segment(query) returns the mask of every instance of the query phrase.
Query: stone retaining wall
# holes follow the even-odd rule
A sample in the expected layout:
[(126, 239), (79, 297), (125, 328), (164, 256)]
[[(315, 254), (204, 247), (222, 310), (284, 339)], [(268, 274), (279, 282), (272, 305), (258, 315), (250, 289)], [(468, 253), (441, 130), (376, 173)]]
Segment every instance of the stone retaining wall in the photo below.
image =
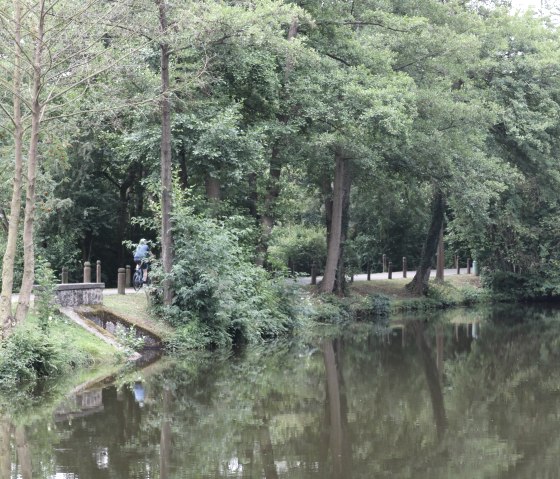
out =
[(72, 283), (68, 284), (60, 284), (55, 287), (56, 302), (64, 307), (73, 307), (83, 305), (88, 305), (103, 304), (103, 291), (105, 287), (105, 283)]

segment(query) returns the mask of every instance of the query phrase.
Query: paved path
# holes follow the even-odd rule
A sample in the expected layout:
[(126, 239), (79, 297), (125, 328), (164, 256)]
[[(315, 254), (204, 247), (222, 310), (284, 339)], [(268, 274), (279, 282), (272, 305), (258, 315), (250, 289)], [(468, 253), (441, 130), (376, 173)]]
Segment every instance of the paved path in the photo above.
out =
[[(388, 273), (371, 273), (371, 281), (380, 280), (384, 280), (388, 279)], [(296, 278), (297, 283), (304, 285), (311, 284), (311, 277), (306, 276)], [(144, 294), (144, 288), (143, 288), (136, 292), (133, 288), (125, 288), (125, 294), (127, 295)], [(117, 295), (118, 293), (117, 288), (107, 288), (103, 290), (104, 296)], [(444, 269), (444, 277), (457, 275), (457, 271), (454, 267), (453, 269)], [(354, 275), (354, 281), (367, 281), (367, 273)], [(393, 279), (402, 279), (402, 271), (393, 272)], [(408, 271), (407, 278), (411, 280), (415, 276), (415, 271)], [(18, 299), (18, 294), (14, 294), (12, 297), (12, 302), (16, 302)], [(435, 277), (436, 271), (432, 269), (431, 273), (431, 277)], [(466, 268), (461, 268), (461, 274), (466, 274)], [(322, 278), (322, 276), (318, 276), (317, 279), (318, 283)], [(32, 294), (32, 301), (34, 299)]]
[[(371, 281), (378, 280), (388, 280), (388, 273), (371, 273)], [(311, 277), (306, 276), (304, 277), (298, 277), (296, 281), (300, 284), (311, 284)], [(444, 269), (444, 277), (457, 275), (457, 271), (455, 267), (451, 269)], [(367, 273), (354, 275), (354, 281), (367, 281)], [(398, 271), (392, 273), (393, 279), (402, 279), (403, 275), (402, 271)], [(416, 272), (414, 271), (407, 271), (407, 279), (412, 280)], [(432, 269), (430, 277), (435, 277), (437, 271)], [(466, 268), (461, 268), (461, 274), (466, 274)], [(322, 279), (322, 276), (317, 276), (317, 283)]]

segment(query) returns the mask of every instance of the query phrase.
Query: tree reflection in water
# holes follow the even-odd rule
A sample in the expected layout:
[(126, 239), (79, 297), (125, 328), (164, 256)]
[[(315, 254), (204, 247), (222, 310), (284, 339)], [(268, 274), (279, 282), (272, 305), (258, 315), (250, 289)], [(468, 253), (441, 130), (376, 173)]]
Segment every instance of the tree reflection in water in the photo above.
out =
[[(77, 477), (81, 479), (172, 479), (182, 477), (291, 479), (394, 478), (437, 479), (554, 477), (560, 466), (560, 448), (556, 433), (560, 426), (560, 313), (537, 313), (533, 310), (531, 322), (515, 316), (516, 312), (497, 314), (454, 312), (445, 317), (399, 323), (397, 328), (380, 337), (368, 326), (327, 339), (323, 338), (247, 349), (236, 354), (218, 356), (218, 352), (191, 355), (186, 360), (174, 360), (148, 371), (125, 373), (118, 385), (81, 391), (59, 407), (45, 399), (43, 406), (31, 401), (28, 407), (10, 398), (2, 402), (4, 414), (0, 420), (0, 477), (27, 479), (42, 479)], [(145, 396), (140, 407), (134, 386), (141, 374)]]

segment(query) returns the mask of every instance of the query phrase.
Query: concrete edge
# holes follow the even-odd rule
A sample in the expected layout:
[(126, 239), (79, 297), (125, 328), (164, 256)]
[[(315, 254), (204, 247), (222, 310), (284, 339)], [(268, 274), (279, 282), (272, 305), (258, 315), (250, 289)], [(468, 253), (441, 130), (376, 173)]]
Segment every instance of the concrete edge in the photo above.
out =
[[(90, 333), (94, 335), (103, 341), (109, 344), (118, 350), (124, 352), (125, 350), (124, 346), (117, 341), (113, 338), (101, 333), (97, 328), (87, 322), (75, 311), (71, 308), (67, 307), (60, 307), (59, 309), (61, 313), (78, 325)], [(126, 359), (133, 362), (141, 357), (139, 353), (135, 352)]]

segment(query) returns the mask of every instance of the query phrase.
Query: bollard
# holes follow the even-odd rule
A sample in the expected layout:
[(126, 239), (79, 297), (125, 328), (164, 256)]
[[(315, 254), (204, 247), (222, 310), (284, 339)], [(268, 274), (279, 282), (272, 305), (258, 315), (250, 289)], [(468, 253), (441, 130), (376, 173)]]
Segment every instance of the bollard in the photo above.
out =
[(67, 284), (68, 282), (68, 267), (64, 266), (63, 268), (62, 266), (62, 276), (61, 283), (63, 284)]
[(97, 283), (101, 283), (101, 261), (99, 260), (97, 260), (96, 265), (96, 281)]
[(371, 279), (371, 265), (368, 261), (367, 268), (367, 281), (370, 281)]
[(91, 263), (88, 261), (87, 260), (84, 264), (83, 277), (83, 283), (91, 283)]
[(467, 258), (467, 274), (471, 274), (471, 258)]
[(388, 279), (392, 279), (392, 262), (389, 261), (388, 266)]
[(130, 265), (126, 265), (125, 284), (126, 287), (130, 287), (132, 286), (131, 279), (131, 267)]
[(119, 268), (118, 271), (118, 294), (123, 295), (125, 294), (125, 268)]
[(387, 272), (387, 259), (386, 254), (383, 254), (382, 257), (382, 263), (383, 273)]
[(403, 273), (403, 278), (407, 278), (407, 259), (408, 258), (404, 257), (402, 259), (403, 267), (402, 265)]
[(460, 275), (460, 268), (461, 270), (460, 266), (459, 255), (456, 255), (455, 257), (456, 263), (457, 275)]
[(317, 282), (316, 264), (312, 263), (311, 268), (311, 284), (316, 286)]
[(475, 276), (479, 276), (480, 274), (480, 269), (478, 261), (474, 260), (473, 263), (473, 271)]

